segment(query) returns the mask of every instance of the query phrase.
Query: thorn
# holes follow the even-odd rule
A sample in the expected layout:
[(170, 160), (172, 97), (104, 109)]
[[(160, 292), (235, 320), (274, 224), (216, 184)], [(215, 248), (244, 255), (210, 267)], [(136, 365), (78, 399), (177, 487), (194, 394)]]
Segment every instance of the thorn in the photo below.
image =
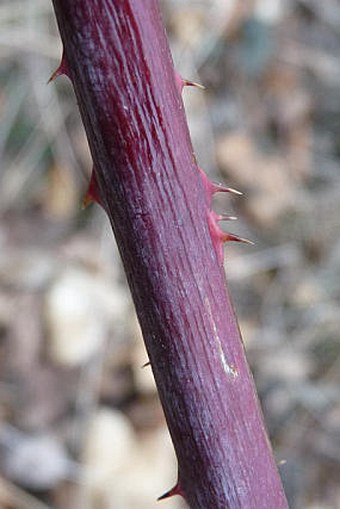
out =
[(158, 496), (157, 501), (165, 500), (166, 499), (176, 495), (180, 495), (180, 496), (184, 497), (184, 494), (182, 489), (178, 482), (174, 487), (159, 497)]
[(147, 367), (150, 366), (151, 366), (151, 362), (149, 361), (148, 361), (141, 366), (142, 369)]
[(65, 56), (64, 49), (63, 51), (61, 61), (59, 65), (56, 70), (52, 73), (47, 83), (48, 84), (57, 78), (58, 76), (65, 75), (69, 77), (69, 71)]
[(213, 244), (216, 250), (217, 256), (220, 263), (223, 264), (223, 243), (230, 241), (241, 242), (253, 245), (254, 243), (247, 239), (238, 236), (231, 233), (224, 232), (218, 224), (218, 221), (223, 220), (220, 218), (227, 217), (229, 220), (229, 216), (221, 216), (217, 214), (212, 210), (208, 210), (208, 223)]
[(205, 90), (205, 87), (202, 85), (198, 83), (184, 79), (178, 74), (180, 73), (175, 72), (175, 75), (177, 86), (180, 92), (180, 94), (185, 86), (190, 86), (198, 88), (202, 90)]
[(209, 199), (211, 199), (212, 195), (220, 192), (231, 193), (239, 196), (243, 195), (243, 193), (231, 187), (227, 187), (222, 184), (218, 183), (212, 182), (210, 180), (203, 170), (198, 166), (197, 167), (197, 168), (201, 175), (206, 191), (208, 195)]
[[(211, 220), (214, 220), (215, 222), (216, 223), (220, 221), (224, 221), (237, 220), (237, 217), (235, 216), (226, 215), (222, 214), (223, 215), (217, 214), (214, 210), (210, 210), (210, 212), (209, 212)], [(218, 226), (217, 227), (218, 229)]]
[(236, 216), (223, 215), (219, 215), (217, 221), (234, 221), (238, 219)]
[(234, 188), (224, 186), (223, 184), (211, 182), (211, 190), (212, 194), (220, 192), (224, 192), (231, 193), (236, 195), (241, 196), (244, 194)]
[(82, 203), (82, 207), (85, 208), (91, 204), (91, 203), (96, 202), (97, 204), (102, 205), (101, 200), (99, 194), (99, 190), (96, 178), (96, 176), (94, 168), (93, 168), (87, 192), (86, 193)]
[(191, 81), (184, 79), (183, 80), (184, 86), (188, 86), (195, 87), (201, 90), (206, 90), (206, 87), (203, 85), (199, 83)]
[(254, 242), (250, 241), (249, 239), (243, 238), (233, 234), (223, 232), (223, 235), (221, 236), (221, 240), (224, 242), (232, 241), (244, 243), (252, 245), (254, 245)]

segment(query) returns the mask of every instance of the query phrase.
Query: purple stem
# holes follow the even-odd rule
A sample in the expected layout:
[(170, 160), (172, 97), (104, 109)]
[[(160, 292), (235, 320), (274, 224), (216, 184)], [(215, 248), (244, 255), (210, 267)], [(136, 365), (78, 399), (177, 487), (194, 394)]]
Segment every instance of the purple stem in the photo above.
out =
[(108, 213), (117, 241), (136, 308), (164, 411), (178, 459), (178, 485), (167, 495), (182, 494), (192, 509), (284, 509), (287, 504), (267, 437), (252, 377), (247, 364), (238, 326), (228, 294), (219, 252), (223, 240), (211, 210), (211, 194), (216, 191), (196, 165), (179, 90), (157, 0), (52, 0), (65, 50), (64, 66), (73, 83), (94, 161), (98, 199)]

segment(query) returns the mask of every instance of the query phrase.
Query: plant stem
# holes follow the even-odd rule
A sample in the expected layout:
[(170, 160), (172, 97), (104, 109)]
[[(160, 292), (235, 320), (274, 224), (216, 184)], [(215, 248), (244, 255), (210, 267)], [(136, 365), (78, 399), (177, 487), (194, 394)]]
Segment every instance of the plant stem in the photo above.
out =
[(229, 297), (219, 253), (222, 240), (210, 206), (213, 188), (197, 165), (191, 143), (179, 90), (157, 0), (53, 0), (54, 7), (63, 43), (68, 73), (73, 83), (94, 162), (98, 199), (109, 216), (128, 279), (163, 408), (178, 460), (178, 484), (170, 494), (182, 494), (192, 509), (284, 509), (287, 505), (265, 430), (252, 377), (247, 364), (238, 326)]

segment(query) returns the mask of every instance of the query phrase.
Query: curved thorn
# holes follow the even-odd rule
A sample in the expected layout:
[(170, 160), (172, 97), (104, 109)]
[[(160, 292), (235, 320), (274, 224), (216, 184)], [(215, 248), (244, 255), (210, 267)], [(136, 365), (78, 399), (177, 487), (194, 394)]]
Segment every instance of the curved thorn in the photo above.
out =
[(67, 64), (64, 50), (63, 49), (62, 57), (59, 65), (57, 68), (51, 75), (47, 82), (47, 84), (48, 84), (54, 80), (59, 76), (64, 75), (69, 76), (69, 71), (68, 66)]
[(250, 241), (249, 239), (243, 238), (233, 234), (229, 233), (223, 233), (223, 235), (221, 239), (224, 242), (232, 241), (245, 243), (247, 244), (254, 245), (254, 242)]
[(227, 187), (222, 184), (212, 182), (211, 184), (212, 194), (220, 192), (226, 192), (234, 194), (241, 196), (243, 195), (243, 193), (231, 187)]
[(149, 361), (145, 362), (141, 367), (142, 369), (147, 367), (150, 366), (151, 366), (151, 362)]
[(173, 496), (178, 495), (184, 497), (183, 491), (179, 483), (177, 483), (174, 487), (159, 497), (158, 496), (157, 501), (165, 500), (166, 499)]
[(203, 85), (199, 83), (184, 79), (183, 78), (184, 86), (189, 86), (198, 88), (202, 90), (206, 90), (206, 87)]
[(205, 87), (202, 85), (198, 83), (188, 80), (182, 78), (179, 73), (175, 72), (175, 77), (177, 86), (180, 92), (180, 94), (185, 86), (190, 86), (195, 87), (200, 89), (205, 90)]
[(93, 168), (87, 192), (86, 193), (82, 203), (82, 207), (85, 208), (92, 203), (95, 202), (100, 205), (102, 205), (99, 193), (99, 190), (96, 178), (96, 176), (94, 168)]

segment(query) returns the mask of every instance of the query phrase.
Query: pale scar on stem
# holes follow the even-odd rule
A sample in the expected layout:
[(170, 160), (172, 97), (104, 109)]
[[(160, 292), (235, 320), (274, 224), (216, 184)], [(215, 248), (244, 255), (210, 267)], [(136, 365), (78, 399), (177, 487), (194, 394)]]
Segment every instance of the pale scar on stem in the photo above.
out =
[(224, 371), (228, 376), (233, 376), (235, 379), (239, 374), (236, 368), (231, 364), (227, 362), (226, 356), (224, 352), (221, 340), (219, 336), (214, 318), (212, 313), (210, 304), (209, 300), (205, 297), (205, 306), (208, 312), (208, 315), (214, 332), (213, 337), (217, 346), (219, 357), (221, 361), (222, 367)]

